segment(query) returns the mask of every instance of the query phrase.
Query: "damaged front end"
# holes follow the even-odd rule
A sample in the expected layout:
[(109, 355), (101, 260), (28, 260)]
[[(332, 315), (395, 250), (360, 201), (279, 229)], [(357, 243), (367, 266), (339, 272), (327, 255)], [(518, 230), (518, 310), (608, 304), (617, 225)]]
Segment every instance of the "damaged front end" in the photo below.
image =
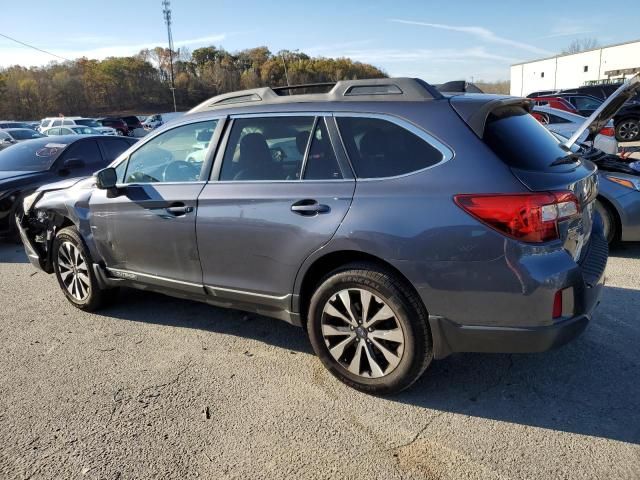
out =
[(37, 192), (24, 198), (23, 207), (23, 213), (19, 213), (16, 218), (16, 223), (27, 255), (30, 261), (33, 266), (48, 273), (53, 273), (53, 264), (51, 255), (52, 247), (57, 231), (64, 227), (66, 218), (52, 211), (50, 211), (34, 208), (34, 206), (41, 196), (43, 192)]

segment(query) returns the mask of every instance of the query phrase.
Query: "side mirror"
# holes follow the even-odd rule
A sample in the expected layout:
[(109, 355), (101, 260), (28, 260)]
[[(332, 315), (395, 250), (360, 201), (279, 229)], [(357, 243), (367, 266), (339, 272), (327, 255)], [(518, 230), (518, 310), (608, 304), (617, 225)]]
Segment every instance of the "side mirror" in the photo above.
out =
[(108, 190), (116, 187), (117, 179), (117, 173), (115, 168), (109, 167), (99, 171), (95, 174), (96, 178), (96, 185), (98, 189)]
[(63, 169), (67, 170), (81, 168), (85, 167), (85, 163), (82, 159), (78, 158), (70, 158), (66, 160), (65, 160), (63, 164)]
[(9, 138), (4, 138), (1, 143), (4, 145), (10, 145), (14, 143), (14, 141), (13, 140)]

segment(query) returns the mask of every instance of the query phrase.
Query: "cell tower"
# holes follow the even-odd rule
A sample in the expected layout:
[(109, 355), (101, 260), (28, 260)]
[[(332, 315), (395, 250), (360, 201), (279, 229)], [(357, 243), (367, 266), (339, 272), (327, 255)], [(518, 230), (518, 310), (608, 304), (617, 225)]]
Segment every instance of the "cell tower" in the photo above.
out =
[(171, 28), (171, 24), (172, 20), (171, 17), (172, 13), (170, 7), (170, 0), (163, 0), (162, 2), (164, 19), (167, 26), (167, 31), (169, 48), (170, 66), (170, 79), (172, 96), (173, 98), (174, 112), (177, 112), (175, 92), (174, 78), (173, 55), (174, 48)]

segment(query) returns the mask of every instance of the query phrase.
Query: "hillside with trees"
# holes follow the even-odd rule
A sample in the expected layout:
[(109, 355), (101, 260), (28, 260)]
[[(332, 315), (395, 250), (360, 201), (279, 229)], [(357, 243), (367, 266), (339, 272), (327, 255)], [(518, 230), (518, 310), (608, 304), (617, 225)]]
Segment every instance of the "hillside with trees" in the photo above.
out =
[[(36, 119), (61, 114), (94, 116), (127, 112), (150, 113), (174, 110), (170, 86), (170, 53), (168, 49), (157, 47), (130, 57), (112, 57), (102, 60), (82, 58), (70, 62), (52, 63), (44, 67), (27, 68), (19, 66), (0, 69), (0, 119)], [(282, 51), (274, 54), (266, 47), (258, 47), (233, 53), (211, 46), (189, 51), (183, 49), (173, 52), (175, 92), (178, 110), (187, 110), (207, 98), (230, 91), (263, 86), (281, 86), (289, 84), (311, 83), (361, 78), (378, 78), (386, 76), (385, 72), (373, 66), (343, 58), (312, 57), (300, 52)]]

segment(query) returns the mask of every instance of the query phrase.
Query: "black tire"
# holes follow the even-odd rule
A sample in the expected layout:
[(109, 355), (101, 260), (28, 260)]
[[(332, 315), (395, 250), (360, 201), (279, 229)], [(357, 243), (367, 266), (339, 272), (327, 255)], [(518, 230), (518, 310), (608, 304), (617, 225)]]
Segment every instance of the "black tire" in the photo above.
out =
[[(55, 274), (61, 289), (70, 303), (81, 310), (88, 311), (95, 311), (113, 302), (117, 294), (117, 289), (104, 289), (100, 287), (92, 267), (93, 262), (88, 251), (75, 227), (66, 227), (58, 232), (52, 246), (52, 256)], [(81, 259), (76, 267), (71, 260), (67, 265), (64, 259), (71, 259), (76, 256), (69, 252), (76, 252)], [(70, 287), (70, 282), (75, 282), (74, 287)], [(68, 245), (74, 246), (77, 251)], [(71, 265), (73, 269), (67, 267)]]
[(618, 226), (617, 215), (613, 212), (609, 206), (604, 203), (598, 198), (595, 205), (596, 210), (602, 218), (605, 238), (610, 245), (615, 243), (618, 239), (619, 232), (618, 231)]
[(629, 142), (633, 141), (640, 140), (640, 119), (636, 118), (626, 118), (621, 120), (615, 125), (615, 129), (616, 139), (620, 142)]
[[(355, 263), (346, 265), (330, 273), (319, 282), (310, 301), (308, 319), (308, 332), (313, 349), (327, 369), (338, 379), (357, 390), (376, 395), (397, 393), (411, 386), (422, 374), (433, 359), (432, 339), (426, 310), (421, 300), (405, 281), (393, 273), (373, 263)], [(360, 296), (360, 306), (358, 314), (358, 296), (364, 294), (368, 296), (372, 294), (392, 311), (394, 316), (389, 320), (377, 321), (376, 325), (391, 321), (402, 331), (403, 339), (402, 352), (397, 356), (401, 358), (395, 367), (389, 362), (383, 375), (373, 379), (374, 370), (369, 355), (373, 355), (374, 363), (384, 364), (386, 356), (373, 343), (379, 345), (374, 337), (376, 330), (369, 327), (368, 333), (358, 326), (353, 333), (358, 335), (350, 346), (343, 349), (344, 362), (336, 360), (329, 350), (337, 345), (329, 343), (336, 336), (325, 339), (323, 332), (323, 322), (335, 321), (338, 318), (324, 312), (331, 302), (344, 310), (344, 303), (337, 298), (346, 291), (350, 298), (357, 298), (349, 307), (360, 321), (376, 316), (363, 314), (363, 297)], [(349, 370), (355, 363), (353, 357), (350, 365), (346, 365), (348, 349), (361, 350), (358, 360), (357, 374)], [(370, 299), (367, 310), (381, 307), (379, 303)], [(387, 346), (395, 346), (398, 354), (401, 345), (382, 341)], [(368, 374), (361, 369), (368, 364), (370, 368)], [(345, 343), (352, 333), (345, 333)], [(341, 329), (355, 330), (347, 325)], [(398, 328), (392, 330), (397, 333)]]

